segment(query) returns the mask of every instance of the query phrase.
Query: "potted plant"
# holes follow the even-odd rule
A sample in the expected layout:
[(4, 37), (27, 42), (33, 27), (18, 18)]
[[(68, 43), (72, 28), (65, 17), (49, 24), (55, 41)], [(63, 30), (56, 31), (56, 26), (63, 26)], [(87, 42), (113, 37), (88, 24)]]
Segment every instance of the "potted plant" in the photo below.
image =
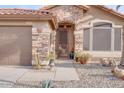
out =
[(74, 51), (71, 51), (69, 55), (70, 60), (71, 59), (74, 59)]
[(83, 53), (82, 55), (81, 53), (80, 59), (79, 59), (81, 64), (86, 64), (90, 58), (92, 56), (88, 53)]
[(74, 48), (72, 48), (69, 54), (69, 58), (72, 59), (74, 59)]
[(75, 61), (78, 62), (79, 62), (79, 61), (81, 54), (80, 52), (76, 52), (75, 55)]

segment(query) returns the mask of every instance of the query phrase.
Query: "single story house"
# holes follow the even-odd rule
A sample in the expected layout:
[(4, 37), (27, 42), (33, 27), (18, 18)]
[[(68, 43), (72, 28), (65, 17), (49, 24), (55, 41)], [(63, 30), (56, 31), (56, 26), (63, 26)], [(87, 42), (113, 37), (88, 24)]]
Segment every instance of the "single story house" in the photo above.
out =
[(58, 58), (68, 58), (70, 52), (73, 51), (75, 52), (82, 51), (90, 53), (94, 57), (121, 57), (122, 52), (123, 48), (122, 36), (124, 21), (124, 15), (113, 10), (100, 5), (87, 5), (89, 6), (81, 5), (54, 5), (50, 6), (47, 6), (43, 7), (38, 10), (20, 9), (0, 9), (0, 42), (1, 40), (0, 47), (0, 65), (31, 65), (34, 58), (34, 54), (38, 53), (40, 56), (41, 60), (45, 60), (46, 57), (50, 51), (52, 51), (56, 54)]

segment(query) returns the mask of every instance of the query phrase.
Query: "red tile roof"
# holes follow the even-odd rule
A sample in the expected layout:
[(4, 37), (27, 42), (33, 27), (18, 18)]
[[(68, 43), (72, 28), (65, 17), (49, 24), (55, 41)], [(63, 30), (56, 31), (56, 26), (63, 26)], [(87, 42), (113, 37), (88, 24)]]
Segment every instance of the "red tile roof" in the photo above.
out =
[(25, 9), (10, 8), (0, 8), (0, 20), (39, 20), (37, 21), (42, 20), (46, 20), (50, 22), (50, 24), (51, 22), (55, 30), (56, 26), (56, 20), (55, 16), (51, 15), (53, 14), (51, 13), (47, 10), (39, 10)]
[(4, 14), (8, 15), (12, 15), (10, 14), (15, 15), (17, 14), (22, 15), (46, 15), (44, 16), (48, 15), (52, 15), (49, 11), (45, 10), (36, 10), (28, 9), (24, 9), (10, 8), (0, 8), (0, 15), (6, 15)]

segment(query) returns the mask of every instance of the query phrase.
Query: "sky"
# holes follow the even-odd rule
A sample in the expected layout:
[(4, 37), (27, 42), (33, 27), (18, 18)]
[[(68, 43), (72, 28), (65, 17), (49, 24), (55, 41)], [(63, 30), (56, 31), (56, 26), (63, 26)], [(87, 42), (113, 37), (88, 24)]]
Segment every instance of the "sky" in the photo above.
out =
[[(0, 5), (0, 8), (21, 8), (34, 9), (38, 9), (44, 6), (42, 5)], [(121, 6), (119, 10), (117, 11), (123, 13), (124, 13), (124, 6)], [(116, 9), (116, 5), (105, 5), (108, 7), (114, 9)]]
[(38, 9), (43, 6), (41, 5), (0, 5), (0, 8), (20, 8), (33, 9)]
[[(116, 6), (118, 5), (105, 5), (109, 8), (113, 8), (112, 9), (116, 10)], [(123, 5), (119, 8), (118, 12), (124, 13), (124, 6)]]

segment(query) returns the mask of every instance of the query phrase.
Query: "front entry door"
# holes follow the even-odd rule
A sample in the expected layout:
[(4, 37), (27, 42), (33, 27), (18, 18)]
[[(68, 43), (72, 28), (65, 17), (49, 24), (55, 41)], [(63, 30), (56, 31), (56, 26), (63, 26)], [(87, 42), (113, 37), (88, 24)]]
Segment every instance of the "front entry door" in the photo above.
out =
[(59, 44), (58, 48), (59, 52), (59, 57), (64, 58), (68, 56), (68, 33), (67, 29), (59, 29), (59, 37), (58, 41), (59, 39)]
[(56, 53), (58, 58), (68, 58), (69, 57), (69, 53), (74, 49), (74, 32), (73, 25), (64, 23), (65, 24), (59, 24), (59, 26), (56, 33), (56, 46), (55, 50), (56, 48)]

